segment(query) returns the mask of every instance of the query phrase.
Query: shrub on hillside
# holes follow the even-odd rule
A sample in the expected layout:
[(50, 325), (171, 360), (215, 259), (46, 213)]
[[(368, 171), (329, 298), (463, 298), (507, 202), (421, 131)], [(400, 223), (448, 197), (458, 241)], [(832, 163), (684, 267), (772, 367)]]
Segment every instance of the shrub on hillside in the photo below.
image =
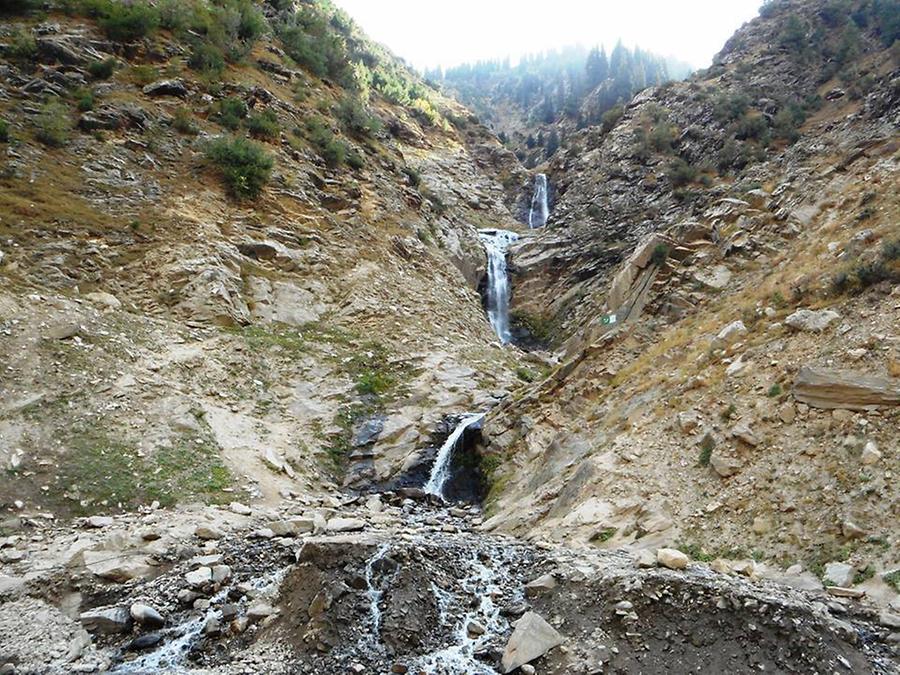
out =
[(277, 114), (272, 109), (267, 109), (259, 113), (253, 114), (247, 120), (246, 125), (251, 135), (258, 138), (271, 140), (279, 136), (281, 129)]
[(381, 130), (381, 121), (376, 117), (369, 115), (358, 99), (348, 96), (342, 99), (336, 110), (337, 116), (345, 130), (350, 134), (359, 137), (367, 137)]
[(129, 4), (107, 0), (95, 0), (89, 3), (97, 8), (98, 22), (103, 30), (111, 40), (119, 42), (131, 42), (151, 35), (158, 29), (160, 21), (159, 12), (155, 7), (146, 2), (139, 0)]
[(624, 107), (620, 104), (619, 104), (602, 114), (602, 130), (604, 133), (608, 132), (614, 128), (624, 115)]
[(9, 128), (9, 124), (6, 120), (0, 119), (0, 142), (4, 143), (8, 142), (10, 137)]
[(745, 114), (736, 124), (734, 128), (735, 137), (739, 140), (753, 140), (765, 145), (767, 144), (769, 139), (768, 124), (766, 118), (760, 114), (753, 115), (749, 114)]
[(318, 9), (306, 6), (292, 16), (277, 25), (276, 32), (288, 55), (295, 61), (318, 77), (331, 77), (339, 82), (349, 77), (348, 68), (349, 59), (344, 41), (327, 22)]
[(95, 102), (93, 92), (88, 88), (80, 88), (74, 92), (74, 100), (79, 111), (84, 112), (93, 110)]
[(195, 41), (192, 47), (187, 63), (191, 69), (202, 73), (211, 74), (219, 74), (225, 69), (225, 57), (221, 49), (215, 45), (209, 42), (199, 41)]
[(692, 182), (697, 178), (698, 170), (683, 159), (681, 158), (676, 158), (667, 166), (666, 173), (674, 188), (682, 187)]
[(187, 107), (179, 107), (175, 112), (172, 123), (173, 128), (182, 133), (188, 135), (195, 135), (200, 132), (194, 121), (192, 111)]
[(88, 71), (92, 78), (99, 80), (104, 80), (109, 79), (114, 73), (117, 65), (117, 61), (114, 57), (110, 57), (103, 60), (95, 60), (88, 64)]
[(68, 141), (72, 126), (68, 108), (59, 101), (50, 101), (43, 106), (35, 122), (37, 140), (51, 147), (58, 147), (63, 145)]
[(248, 108), (244, 101), (235, 97), (228, 97), (217, 102), (213, 108), (213, 119), (221, 125), (229, 129), (234, 130), (239, 128), (243, 119), (248, 115)]
[(206, 150), (207, 159), (221, 172), (229, 193), (237, 199), (256, 199), (268, 181), (274, 164), (273, 157), (261, 145), (244, 138), (232, 137), (215, 139), (208, 144)]
[(10, 43), (4, 53), (14, 60), (26, 62), (34, 59), (37, 53), (37, 44), (35, 39), (31, 32), (23, 29), (18, 29), (12, 36)]

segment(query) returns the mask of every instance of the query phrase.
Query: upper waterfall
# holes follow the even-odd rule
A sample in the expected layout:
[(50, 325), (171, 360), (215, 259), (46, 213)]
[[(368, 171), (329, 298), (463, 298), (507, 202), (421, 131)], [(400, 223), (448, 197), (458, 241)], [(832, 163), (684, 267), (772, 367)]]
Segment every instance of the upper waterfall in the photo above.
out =
[(541, 173), (536, 175), (534, 188), (529, 215), (529, 228), (534, 229), (541, 228), (545, 226), (549, 217), (549, 197), (548, 180), (546, 174)]
[(518, 239), (518, 235), (510, 231), (493, 229), (479, 231), (479, 235), (485, 247), (488, 258), (487, 291), (486, 295), (488, 316), (492, 326), (498, 337), (503, 344), (509, 343), (511, 339), (509, 320), (509, 284), (506, 257), (510, 244)]

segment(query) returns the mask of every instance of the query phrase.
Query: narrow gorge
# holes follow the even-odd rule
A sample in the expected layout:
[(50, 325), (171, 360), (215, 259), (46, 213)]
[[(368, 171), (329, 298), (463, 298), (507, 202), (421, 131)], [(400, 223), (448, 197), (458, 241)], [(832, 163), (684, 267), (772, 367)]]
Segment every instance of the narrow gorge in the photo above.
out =
[[(418, 72), (355, 23), (390, 17), (394, 39), (449, 29), (467, 10), (434, 4), (428, 23), (412, 11), (325, 0), (9, 0), (0, 14), (0, 675), (65, 673), (531, 675), (622, 673), (900, 673), (900, 173), (900, 4), (895, 0), (768, 0), (745, 15), (736, 4), (704, 12), (685, 2), (678, 44), (746, 21), (699, 70), (621, 41), (600, 45), (602, 9), (575, 2), (556, 8), (575, 24), (598, 25), (596, 43)], [(663, 5), (636, 4), (655, 27)], [(513, 7), (549, 36), (552, 23)]]

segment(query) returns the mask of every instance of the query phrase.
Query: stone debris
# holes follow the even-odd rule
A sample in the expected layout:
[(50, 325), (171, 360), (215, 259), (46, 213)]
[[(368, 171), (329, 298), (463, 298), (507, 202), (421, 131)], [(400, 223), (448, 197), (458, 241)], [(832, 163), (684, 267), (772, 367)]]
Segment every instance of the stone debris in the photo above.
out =
[(502, 673), (509, 673), (518, 668), (535, 660), (563, 643), (563, 637), (539, 615), (533, 612), (528, 612), (515, 624), (515, 629), (504, 650), (502, 658)]

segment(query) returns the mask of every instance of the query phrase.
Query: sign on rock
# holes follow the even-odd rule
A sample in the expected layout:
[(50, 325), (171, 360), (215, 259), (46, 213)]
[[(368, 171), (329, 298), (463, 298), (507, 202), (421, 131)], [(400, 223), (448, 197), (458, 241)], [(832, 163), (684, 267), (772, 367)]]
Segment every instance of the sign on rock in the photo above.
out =
[(606, 316), (602, 317), (601, 321), (602, 325), (611, 325), (617, 323), (617, 314), (606, 315)]

